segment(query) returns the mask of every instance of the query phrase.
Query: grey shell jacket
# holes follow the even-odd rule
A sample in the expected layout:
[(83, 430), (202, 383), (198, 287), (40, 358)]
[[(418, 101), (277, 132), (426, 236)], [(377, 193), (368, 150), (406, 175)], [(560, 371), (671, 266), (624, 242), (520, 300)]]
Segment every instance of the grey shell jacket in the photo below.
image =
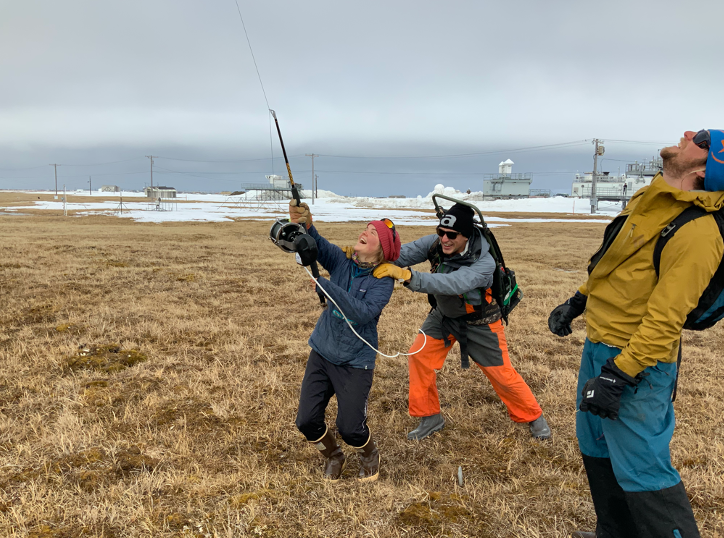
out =
[[(444, 315), (451, 318), (459, 317), (467, 313), (465, 302), (478, 303), (485, 298), (479, 297), (478, 288), (487, 289), (492, 285), (495, 263), (489, 252), (489, 244), (476, 228), (474, 235), (469, 238), (467, 250), (463, 253), (448, 257), (444, 256), (436, 273), (427, 273), (412, 271), (411, 281), (406, 286), (410, 290), (434, 295), (437, 302), (437, 308)], [(438, 237), (433, 234), (403, 245), (400, 256), (395, 264), (402, 267), (409, 267), (428, 260), (428, 252)]]

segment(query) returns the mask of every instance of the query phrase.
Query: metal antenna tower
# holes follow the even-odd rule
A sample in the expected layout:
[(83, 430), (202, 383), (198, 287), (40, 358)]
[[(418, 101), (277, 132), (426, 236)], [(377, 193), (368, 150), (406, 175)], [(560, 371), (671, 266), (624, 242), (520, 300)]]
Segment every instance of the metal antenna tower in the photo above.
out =
[(149, 156), (145, 156), (150, 159), (151, 172), (150, 179), (150, 185), (152, 189), (153, 187), (153, 165), (154, 161), (153, 160), (154, 158), (158, 158), (158, 156), (148, 155)]

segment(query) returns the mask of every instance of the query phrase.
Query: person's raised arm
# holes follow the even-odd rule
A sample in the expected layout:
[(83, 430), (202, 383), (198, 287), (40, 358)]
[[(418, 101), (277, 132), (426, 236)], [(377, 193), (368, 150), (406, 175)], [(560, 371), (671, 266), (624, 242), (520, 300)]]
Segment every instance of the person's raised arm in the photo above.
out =
[(313, 237), (316, 243), (318, 252), (317, 260), (327, 271), (332, 272), (339, 262), (344, 260), (345, 256), (341, 249), (328, 241), (318, 232), (313, 224), (313, 218), (308, 204), (303, 202), (298, 206), (296, 200), (292, 199), (289, 204), (289, 208), (290, 220), (295, 223), (303, 224), (307, 230), (308, 234)]

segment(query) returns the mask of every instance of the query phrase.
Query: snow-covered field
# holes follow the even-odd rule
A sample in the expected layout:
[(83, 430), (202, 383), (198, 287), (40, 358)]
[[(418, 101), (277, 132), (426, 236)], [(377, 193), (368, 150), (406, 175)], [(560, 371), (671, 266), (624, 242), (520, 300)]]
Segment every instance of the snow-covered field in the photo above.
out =
[[(481, 193), (467, 194), (439, 185), (425, 197), (409, 198), (382, 198), (344, 197), (328, 191), (319, 191), (319, 196), (312, 205), (311, 193), (303, 192), (304, 201), (311, 205), (315, 220), (322, 222), (365, 221), (386, 217), (400, 224), (417, 225), (435, 225), (438, 221), (430, 211), (434, 208), (431, 196), (435, 193), (469, 201), (479, 208), (491, 226), (505, 225), (514, 222), (578, 222), (591, 221), (606, 222), (606, 220), (586, 218), (590, 213), (590, 200), (559, 197), (484, 201), (480, 200)], [(78, 215), (99, 214), (110, 214), (143, 222), (203, 221), (218, 222), (236, 218), (248, 218), (262, 220), (274, 219), (288, 215), (285, 201), (259, 201), (253, 191), (239, 196), (197, 193), (181, 193), (177, 199), (166, 201), (159, 206), (149, 202), (141, 192), (122, 193), (122, 213), (121, 208), (121, 193), (92, 193), (104, 200), (97, 202), (87, 202), (88, 192), (67, 193), (66, 209)], [(494, 212), (517, 213), (553, 213), (582, 215), (577, 219), (535, 218), (516, 219), (490, 216)], [(63, 201), (39, 201), (29, 205), (4, 208), (6, 212), (21, 212), (27, 209), (63, 210)], [(620, 205), (601, 205), (599, 213), (612, 217), (620, 210)], [(73, 201), (74, 196), (84, 196), (83, 203)], [(443, 206), (451, 203), (441, 199)]]

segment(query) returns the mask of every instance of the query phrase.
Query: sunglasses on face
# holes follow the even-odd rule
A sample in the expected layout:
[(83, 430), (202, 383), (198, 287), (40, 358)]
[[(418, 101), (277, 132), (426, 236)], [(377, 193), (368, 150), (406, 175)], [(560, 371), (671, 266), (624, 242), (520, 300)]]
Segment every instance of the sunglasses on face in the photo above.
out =
[(380, 220), (392, 231), (392, 236), (393, 242), (395, 241), (396, 237), (396, 232), (394, 223), (389, 219), (388, 218), (384, 218)]
[(710, 138), (710, 134), (708, 130), (704, 129), (697, 132), (692, 139), (693, 143), (702, 149), (709, 151), (711, 142)]
[(458, 237), (459, 233), (460, 232), (455, 232), (451, 231), (443, 230), (439, 227), (437, 227), (437, 235), (441, 238), (442, 238), (447, 235), (448, 239), (453, 240), (454, 240)]

